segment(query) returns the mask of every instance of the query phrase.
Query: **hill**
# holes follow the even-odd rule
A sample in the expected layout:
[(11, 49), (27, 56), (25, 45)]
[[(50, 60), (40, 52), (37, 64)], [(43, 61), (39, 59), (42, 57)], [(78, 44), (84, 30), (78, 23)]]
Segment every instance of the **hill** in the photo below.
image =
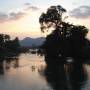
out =
[(36, 38), (27, 37), (25, 38), (24, 39), (20, 41), (20, 45), (24, 47), (27, 47), (38, 46), (42, 45), (45, 40), (45, 38), (44, 37), (40, 37)]

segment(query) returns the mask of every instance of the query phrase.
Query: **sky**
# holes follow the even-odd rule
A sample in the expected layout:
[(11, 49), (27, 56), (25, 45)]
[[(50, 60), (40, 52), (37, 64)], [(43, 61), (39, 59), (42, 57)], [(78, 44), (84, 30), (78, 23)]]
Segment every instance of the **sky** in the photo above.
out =
[[(67, 21), (71, 22), (69, 23), (84, 25), (90, 30), (90, 0), (0, 0), (0, 33), (7, 34), (9, 34), (12, 38), (19, 37), (19, 39), (22, 39), (26, 37), (33, 37), (33, 38), (45, 36), (45, 34), (43, 34), (40, 30), (39, 18), (42, 12), (45, 12), (47, 9), (48, 8), (52, 5), (60, 5), (66, 9), (67, 11), (68, 18)], [(87, 36), (90, 40), (90, 31)]]

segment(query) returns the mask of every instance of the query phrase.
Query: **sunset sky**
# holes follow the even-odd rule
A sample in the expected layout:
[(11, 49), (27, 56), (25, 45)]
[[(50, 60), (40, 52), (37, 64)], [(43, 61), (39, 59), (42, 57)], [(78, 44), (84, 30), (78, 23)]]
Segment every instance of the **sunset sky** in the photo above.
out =
[[(64, 7), (67, 11), (68, 14), (67, 15), (69, 16), (67, 20), (68, 21), (71, 23), (75, 24), (79, 24), (84, 25), (89, 29), (90, 29), (90, 0), (0, 0), (0, 33), (4, 33), (8, 34), (13, 37), (13, 38), (17, 36), (21, 39), (23, 39), (25, 37), (40, 37), (45, 36), (41, 33), (40, 28), (39, 21), (39, 17), (43, 11), (44, 12), (49, 6), (54, 5), (60, 5)], [(90, 40), (90, 34), (89, 32), (88, 37)]]

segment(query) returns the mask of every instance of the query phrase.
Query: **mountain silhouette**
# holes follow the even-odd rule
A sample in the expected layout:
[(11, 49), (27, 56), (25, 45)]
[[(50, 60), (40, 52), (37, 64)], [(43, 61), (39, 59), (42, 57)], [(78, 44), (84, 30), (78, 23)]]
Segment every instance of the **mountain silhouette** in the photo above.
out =
[(42, 45), (45, 40), (45, 38), (44, 37), (40, 37), (36, 38), (27, 37), (25, 38), (24, 39), (20, 41), (20, 45), (25, 47), (32, 46), (38, 46)]

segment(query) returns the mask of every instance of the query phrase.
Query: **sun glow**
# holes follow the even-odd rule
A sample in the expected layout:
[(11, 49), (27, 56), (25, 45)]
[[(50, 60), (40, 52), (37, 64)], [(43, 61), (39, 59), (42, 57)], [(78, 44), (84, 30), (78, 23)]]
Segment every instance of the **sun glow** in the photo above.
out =
[(0, 30), (3, 30), (0, 32), (10, 34), (12, 33), (12, 36), (19, 35), (20, 38), (23, 37), (27, 36), (32, 37), (37, 37), (41, 35), (42, 36), (43, 35), (40, 30), (39, 20), (40, 12), (31, 12), (33, 13), (28, 12), (24, 17), (18, 20), (12, 20), (4, 23), (0, 23)]
[[(59, 5), (59, 4), (63, 6), (63, 7), (67, 9), (68, 13), (69, 13), (70, 10), (74, 10), (74, 8), (77, 8), (80, 4), (81, 6), (80, 1), (76, 0), (77, 1), (70, 0), (68, 4), (67, 2), (66, 4), (67, 0), (51, 0), (53, 1), (47, 0), (44, 1), (40, 0), (29, 0), (31, 1), (23, 0), (25, 1), (21, 0), (20, 1), (16, 0), (13, 2), (12, 0), (8, 0), (8, 3), (4, 1), (3, 3), (3, 0), (0, 4), (1, 8), (0, 9), (1, 13), (0, 11), (0, 33), (3, 33), (8, 34), (13, 37), (18, 36), (20, 39), (28, 36), (31, 37), (36, 37), (40, 36), (39, 37), (44, 35), (45, 37), (48, 33), (47, 31), (46, 34), (42, 34), (40, 30), (39, 18), (42, 12), (45, 12), (49, 6), (54, 5)], [(88, 28), (90, 28), (90, 17), (85, 19), (81, 19), (71, 18), (71, 17), (67, 20), (71, 23), (84, 25)], [(84, 4), (85, 3), (81, 2), (83, 7)], [(90, 5), (87, 5), (90, 3), (85, 4), (88, 6), (90, 6)], [(88, 36), (89, 38), (90, 36), (90, 32)], [(7, 18), (9, 15), (10, 19)], [(8, 4), (12, 4), (11, 6)], [(85, 1), (89, 2), (88, 0)]]

